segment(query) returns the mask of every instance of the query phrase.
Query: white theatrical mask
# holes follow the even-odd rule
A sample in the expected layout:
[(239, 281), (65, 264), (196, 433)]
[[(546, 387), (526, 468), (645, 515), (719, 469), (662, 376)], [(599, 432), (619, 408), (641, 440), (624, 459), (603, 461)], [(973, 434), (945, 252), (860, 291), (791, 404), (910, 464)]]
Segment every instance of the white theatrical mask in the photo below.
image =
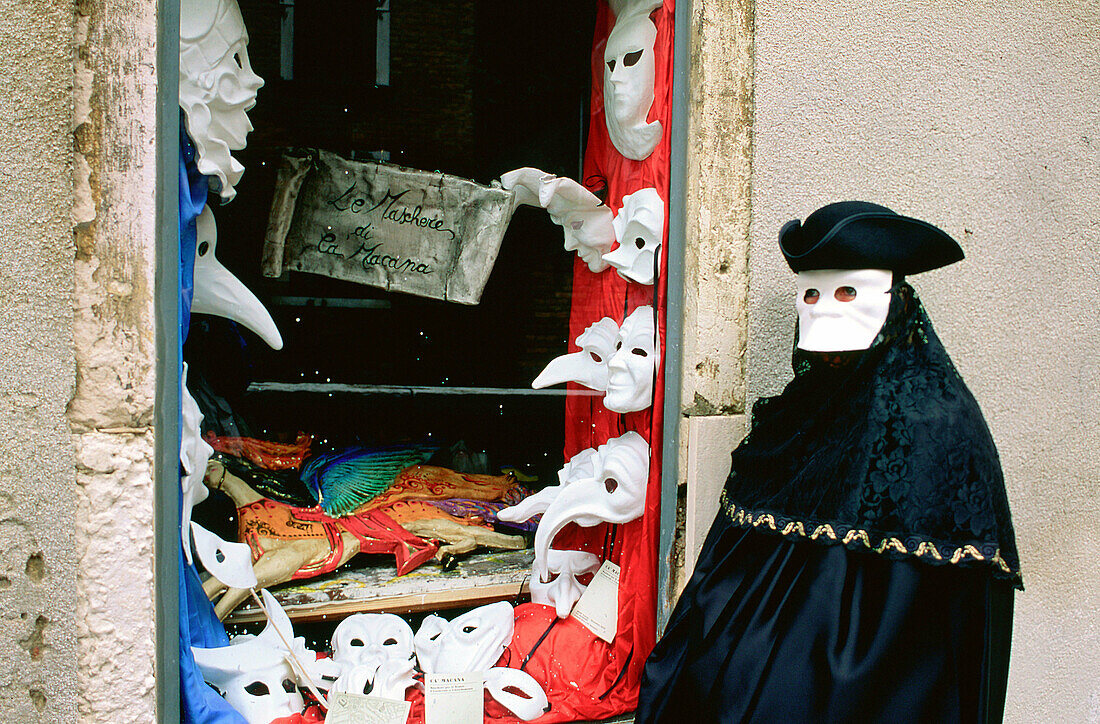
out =
[(203, 482), (208, 461), (213, 453), (213, 448), (202, 438), (201, 431), (202, 414), (197, 403), (187, 389), (186, 384), (188, 369), (187, 363), (183, 363), (180, 394), (182, 426), (181, 432), (180, 459), (182, 471), (180, 479), (182, 493), (181, 506), (181, 540), (185, 557), (188, 564), (193, 564), (190, 539), (191, 528), (190, 523), (193, 506), (208, 498), (209, 491)]
[(623, 524), (640, 517), (644, 509), (649, 472), (650, 452), (648, 443), (636, 432), (630, 431), (596, 448), (594, 455), (589, 455), (584, 464), (573, 468), (571, 476), (561, 484), (544, 512), (535, 534), (533, 577), (542, 580), (550, 580), (550, 547), (557, 533), (571, 522), (586, 528), (603, 523)]
[(344, 619), (335, 629), (331, 640), (332, 658), (345, 671), (357, 666), (366, 665), (377, 668), (387, 661), (409, 661), (414, 657), (413, 631), (405, 620), (395, 614), (354, 614)]
[(509, 603), (502, 601), (474, 609), (450, 621), (434, 614), (425, 618), (414, 638), (414, 645), (420, 668), (426, 674), (449, 673), (486, 672), (495, 664), (511, 640), (514, 632), (514, 615), (512, 607)]
[(251, 549), (246, 543), (229, 543), (193, 521), (190, 525), (198, 558), (208, 573), (221, 583), (229, 588), (254, 589), (258, 583), (252, 564)]
[(498, 518), (505, 521), (518, 523), (528, 520), (535, 515), (544, 513), (553, 502), (564, 485), (572, 480), (592, 476), (593, 474), (596, 449), (589, 448), (579, 452), (575, 455), (558, 471), (559, 485), (547, 487), (525, 498), (516, 505), (505, 508), (498, 512)]
[(605, 317), (591, 325), (576, 338), (575, 342), (581, 350), (554, 358), (532, 383), (532, 388), (540, 389), (553, 385), (572, 381), (593, 390), (602, 391), (606, 389), (608, 373), (607, 365), (614, 351), (620, 328), (611, 317)]
[(663, 236), (666, 206), (655, 188), (646, 188), (623, 197), (623, 204), (613, 223), (619, 247), (603, 256), (604, 260), (614, 267), (619, 275), (628, 280), (647, 285), (653, 285)]
[(548, 581), (535, 575), (530, 582), (531, 600), (535, 603), (553, 606), (558, 617), (563, 618), (569, 616), (574, 606), (587, 586), (579, 582), (578, 577), (587, 574), (594, 574), (602, 564), (596, 555), (582, 551), (549, 549), (547, 556)]
[(235, 187), (245, 169), (229, 152), (244, 149), (247, 135), (253, 128), (246, 114), (255, 104), (257, 93), (264, 81), (251, 70), (247, 53), (248, 36), (237, 0), (181, 0), (180, 17), (180, 105), (184, 111), (187, 130), (196, 147), (198, 169), (203, 175), (216, 177), (220, 196), (227, 201), (235, 196)]
[(330, 692), (372, 696), (399, 701), (404, 701), (407, 689), (416, 685), (414, 659), (399, 660), (395, 659), (378, 664), (364, 664), (352, 667), (340, 676), (331, 688)]
[(613, 412), (624, 413), (644, 410), (652, 405), (654, 378), (659, 359), (653, 307), (646, 305), (638, 308), (626, 318), (620, 328), (615, 351), (608, 363), (608, 379), (603, 404), (606, 409)]
[[(536, 719), (549, 710), (548, 699), (540, 684), (527, 673), (518, 669), (503, 667), (493, 667), (486, 673), (485, 687), (493, 698), (508, 709), (519, 718), (525, 721)], [(522, 696), (514, 692), (522, 692)]]
[(891, 300), (892, 271), (877, 269), (854, 270), (817, 270), (798, 273), (796, 307), (799, 321), (798, 348), (809, 351), (835, 352), (867, 349), (875, 339), (886, 320)]
[(523, 205), (539, 206), (547, 210), (553, 223), (563, 227), (564, 235), (564, 248), (568, 251), (575, 251), (592, 272), (600, 272), (608, 268), (609, 264), (601, 258), (609, 251), (614, 242), (613, 213), (593, 193), (574, 180), (549, 174), (537, 169), (525, 167), (501, 175), (501, 184), (506, 189), (512, 190), (515, 194), (514, 206)]
[(663, 4), (661, 0), (640, 0), (636, 2), (618, 3), (622, 8), (608, 37), (604, 53), (604, 68), (603, 95), (605, 120), (611, 142), (624, 157), (634, 160), (645, 160), (660, 142), (663, 130), (659, 121), (647, 122), (647, 117), (654, 100), (655, 66), (654, 46), (658, 30), (648, 15)]
[(217, 237), (216, 223), (211, 208), (207, 205), (197, 218), (196, 256), (194, 268), (194, 290), (191, 312), (219, 316), (238, 322), (255, 333), (271, 347), (277, 350), (282, 348), (283, 343), (281, 335), (269, 313), (253, 293), (216, 259)]

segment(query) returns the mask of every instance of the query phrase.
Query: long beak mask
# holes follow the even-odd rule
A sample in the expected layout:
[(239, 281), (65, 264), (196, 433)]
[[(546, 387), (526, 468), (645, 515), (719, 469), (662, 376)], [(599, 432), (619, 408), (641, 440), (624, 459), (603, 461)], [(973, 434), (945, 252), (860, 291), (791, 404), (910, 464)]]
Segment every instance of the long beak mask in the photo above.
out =
[(283, 340), (271, 316), (254, 294), (249, 290), (216, 259), (217, 234), (216, 225), (210, 206), (206, 206), (196, 221), (197, 233), (196, 256), (194, 274), (194, 293), (191, 312), (219, 316), (237, 322), (255, 333), (271, 347), (279, 351), (283, 345)]
[(586, 328), (574, 341), (582, 350), (554, 358), (532, 383), (533, 389), (540, 389), (553, 385), (572, 381), (594, 390), (605, 391), (607, 383), (607, 363), (614, 353), (619, 331), (619, 325), (609, 317), (605, 317)]
[(623, 524), (640, 517), (644, 511), (650, 454), (649, 445), (637, 432), (631, 431), (598, 447), (592, 461), (591, 473), (587, 473), (584, 466), (578, 468), (576, 477), (562, 484), (559, 491), (545, 511), (536, 531), (534, 546), (535, 557), (533, 573), (542, 580), (550, 580), (549, 557), (550, 546), (558, 532), (571, 522), (583, 527), (591, 527), (602, 523)]

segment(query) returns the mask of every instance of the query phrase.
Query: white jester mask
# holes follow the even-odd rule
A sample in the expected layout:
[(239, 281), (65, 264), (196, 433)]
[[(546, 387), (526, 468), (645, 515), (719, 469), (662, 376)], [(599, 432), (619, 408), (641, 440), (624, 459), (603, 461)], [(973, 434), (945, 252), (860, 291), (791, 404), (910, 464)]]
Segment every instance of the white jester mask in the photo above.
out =
[(487, 671), (495, 664), (512, 638), (514, 631), (514, 613), (511, 605), (503, 601), (476, 608), (449, 621), (436, 615), (431, 615), (425, 618), (414, 638), (415, 651), (421, 670), (426, 673), (458, 673)]
[(579, 582), (578, 577), (588, 574), (593, 574), (600, 568), (601, 560), (593, 554), (581, 551), (549, 549), (547, 558), (548, 581), (535, 575), (530, 582), (531, 598), (534, 603), (553, 606), (559, 619), (567, 617), (587, 586)]
[(186, 560), (189, 565), (192, 561), (190, 539), (190, 524), (192, 509), (198, 503), (206, 499), (210, 492), (203, 482), (208, 461), (213, 453), (212, 447), (202, 438), (201, 431), (202, 414), (197, 403), (186, 388), (188, 366), (184, 362), (181, 379), (181, 415), (182, 421), (180, 455), (182, 473), (180, 478), (182, 491), (181, 506), (181, 539)]
[(575, 251), (592, 272), (602, 272), (610, 265), (601, 257), (610, 250), (615, 238), (611, 211), (598, 197), (574, 180), (555, 176), (533, 168), (521, 168), (502, 175), (501, 182), (503, 187), (514, 191), (516, 205), (524, 204), (546, 208), (553, 223), (564, 227), (564, 248), (568, 251)]
[(834, 352), (868, 349), (885, 322), (891, 301), (892, 271), (878, 269), (824, 270), (804, 271), (797, 274), (798, 295), (796, 301), (799, 323), (798, 348), (809, 351)]
[(251, 291), (221, 264), (216, 258), (217, 236), (216, 222), (210, 207), (206, 206), (197, 218), (196, 258), (194, 268), (194, 291), (191, 309), (192, 313), (208, 314), (222, 317), (238, 322), (258, 335), (275, 350), (282, 349), (283, 342), (280, 333), (267, 310)]
[[(534, 543), (535, 558), (533, 576), (546, 581), (551, 580), (550, 546), (558, 532), (571, 522), (586, 528), (603, 523), (623, 524), (640, 517), (644, 510), (649, 469), (650, 450), (647, 442), (636, 432), (630, 431), (596, 448), (594, 455), (586, 456), (583, 464), (571, 468), (571, 476), (559, 486), (553, 495), (546, 496), (550, 501), (537, 528)], [(549, 488), (537, 494), (543, 495)]]
[(253, 129), (246, 114), (255, 104), (257, 93), (264, 81), (251, 70), (247, 53), (248, 36), (237, 0), (182, 0), (180, 12), (180, 105), (184, 111), (187, 130), (196, 147), (198, 169), (202, 174), (215, 177), (219, 181), (221, 197), (228, 201), (235, 196), (234, 187), (245, 169), (229, 152), (245, 148), (247, 134)]
[(345, 672), (354, 666), (367, 665), (377, 667), (387, 661), (409, 661), (414, 656), (413, 632), (410, 626), (400, 617), (393, 614), (354, 614), (346, 618), (336, 627), (331, 640), (333, 659)]
[(626, 318), (620, 328), (615, 351), (608, 363), (608, 380), (603, 404), (606, 409), (613, 412), (624, 413), (644, 410), (652, 405), (654, 377), (658, 362), (656, 331), (652, 306), (640, 306)]
[(531, 384), (534, 389), (540, 389), (556, 384), (573, 381), (590, 389), (601, 391), (606, 389), (608, 374), (607, 370), (608, 362), (615, 350), (615, 344), (618, 338), (619, 327), (611, 317), (605, 317), (586, 328), (574, 341), (581, 349), (577, 352), (567, 354), (553, 359)]
[(603, 259), (614, 267), (622, 278), (648, 285), (653, 285), (664, 229), (664, 203), (655, 188), (646, 188), (623, 197), (623, 206), (613, 222), (615, 233), (619, 246), (613, 251), (604, 255)]
[(648, 14), (661, 5), (661, 0), (638, 0), (638, 2), (625, 2), (605, 45), (603, 94), (605, 119), (610, 139), (617, 150), (627, 159), (642, 160), (650, 155), (661, 139), (662, 127), (658, 120), (648, 124), (647, 117), (654, 100), (655, 66), (654, 45), (658, 31)]

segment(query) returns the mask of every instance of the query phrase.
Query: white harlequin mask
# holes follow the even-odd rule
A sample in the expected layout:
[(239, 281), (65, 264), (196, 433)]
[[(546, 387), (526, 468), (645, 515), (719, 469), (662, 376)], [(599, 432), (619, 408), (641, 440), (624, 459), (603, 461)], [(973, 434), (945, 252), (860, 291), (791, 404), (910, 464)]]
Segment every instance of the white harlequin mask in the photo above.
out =
[(246, 544), (228, 542), (193, 521), (190, 525), (198, 557), (206, 570), (217, 580), (230, 588), (251, 589), (256, 587), (258, 583), (252, 564), (250, 547)]
[(413, 630), (401, 617), (391, 614), (354, 614), (344, 619), (336, 628), (331, 640), (333, 658), (345, 671), (355, 666), (368, 665), (376, 667), (389, 660), (408, 661), (414, 656)]
[(514, 613), (511, 605), (506, 602), (499, 602), (474, 609), (450, 621), (435, 615), (426, 617), (414, 638), (416, 654), (421, 670), (428, 674), (447, 673), (483, 672), (493, 666), (511, 641), (514, 630)]
[(531, 384), (534, 389), (540, 389), (556, 384), (572, 381), (594, 390), (602, 391), (606, 389), (607, 379), (607, 365), (614, 351), (615, 344), (618, 338), (619, 328), (613, 319), (605, 317), (587, 328), (575, 341), (581, 349), (577, 352), (567, 354), (553, 359)]
[(548, 581), (536, 576), (530, 582), (531, 598), (533, 602), (553, 606), (559, 619), (567, 617), (587, 586), (576, 580), (579, 576), (595, 573), (602, 563), (596, 555), (582, 551), (549, 549), (547, 556), (546, 568), (549, 574)]
[(181, 509), (181, 535), (184, 554), (188, 564), (192, 563), (190, 539), (190, 523), (192, 510), (195, 505), (208, 497), (209, 491), (203, 482), (208, 461), (213, 453), (212, 447), (201, 437), (201, 424), (203, 417), (197, 403), (186, 388), (188, 366), (184, 362), (181, 379), (181, 413), (182, 421), (180, 455), (182, 472), (180, 480), (182, 492)]
[(654, 282), (655, 269), (658, 262), (664, 227), (664, 203), (655, 188), (647, 188), (623, 197), (623, 206), (613, 223), (619, 247), (603, 256), (604, 260), (613, 266), (622, 278), (651, 286)]
[(572, 474), (558, 489), (546, 509), (536, 531), (534, 546), (535, 557), (533, 577), (543, 580), (550, 580), (550, 547), (556, 534), (571, 522), (583, 527), (591, 527), (604, 522), (618, 524), (626, 523), (639, 517), (644, 510), (650, 455), (649, 444), (636, 432), (630, 431), (601, 445), (585, 463), (572, 469)]
[(196, 220), (197, 236), (194, 276), (194, 290), (191, 313), (208, 314), (223, 317), (241, 324), (262, 338), (268, 345), (277, 350), (282, 348), (283, 342), (279, 331), (267, 310), (251, 291), (250, 291), (216, 259), (217, 237), (216, 223), (211, 208), (206, 206)]
[(493, 698), (508, 709), (520, 719), (528, 721), (538, 718), (549, 709), (547, 696), (539, 683), (527, 673), (518, 669), (502, 667), (495, 667), (486, 672), (485, 687)]
[(647, 117), (654, 100), (655, 66), (654, 45), (658, 31), (649, 16), (650, 11), (661, 5), (661, 0), (644, 0), (636, 3), (627, 3), (618, 17), (605, 45), (603, 74), (604, 113), (610, 139), (615, 147), (624, 157), (641, 161), (650, 155), (661, 139), (662, 129), (660, 122), (647, 123)]
[(624, 413), (642, 410), (652, 406), (654, 375), (658, 362), (656, 334), (652, 306), (640, 306), (625, 319), (620, 328), (615, 351), (608, 363), (608, 380), (603, 404), (606, 409), (613, 412)]
[(798, 294), (796, 301), (799, 323), (798, 348), (809, 351), (835, 352), (868, 349), (885, 322), (891, 301), (892, 271), (877, 269), (856, 270), (816, 270), (797, 273)]
[(229, 152), (245, 148), (247, 134), (253, 129), (246, 114), (254, 105), (263, 80), (251, 70), (247, 53), (248, 36), (237, 0), (182, 0), (180, 15), (180, 104), (184, 111), (187, 130), (196, 147), (198, 168), (201, 174), (218, 178), (221, 198), (229, 200), (235, 196), (234, 187), (245, 169)]

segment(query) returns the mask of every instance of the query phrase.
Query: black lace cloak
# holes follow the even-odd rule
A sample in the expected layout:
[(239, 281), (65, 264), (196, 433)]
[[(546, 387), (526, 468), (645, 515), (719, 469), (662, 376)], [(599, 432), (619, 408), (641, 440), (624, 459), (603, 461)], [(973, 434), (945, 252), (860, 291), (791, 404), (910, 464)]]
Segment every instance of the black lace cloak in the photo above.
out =
[(796, 350), (793, 359), (795, 377), (779, 396), (760, 399), (753, 408), (751, 432), (732, 454), (732, 469), (722, 495), (722, 509), (733, 525), (821, 544), (835, 544), (897, 558), (914, 557), (925, 564), (987, 567), (993, 575), (1022, 588), (1016, 545), (998, 455), (978, 405), (953, 366), (912, 288), (902, 281), (894, 286), (887, 321), (869, 350), (827, 354)]

